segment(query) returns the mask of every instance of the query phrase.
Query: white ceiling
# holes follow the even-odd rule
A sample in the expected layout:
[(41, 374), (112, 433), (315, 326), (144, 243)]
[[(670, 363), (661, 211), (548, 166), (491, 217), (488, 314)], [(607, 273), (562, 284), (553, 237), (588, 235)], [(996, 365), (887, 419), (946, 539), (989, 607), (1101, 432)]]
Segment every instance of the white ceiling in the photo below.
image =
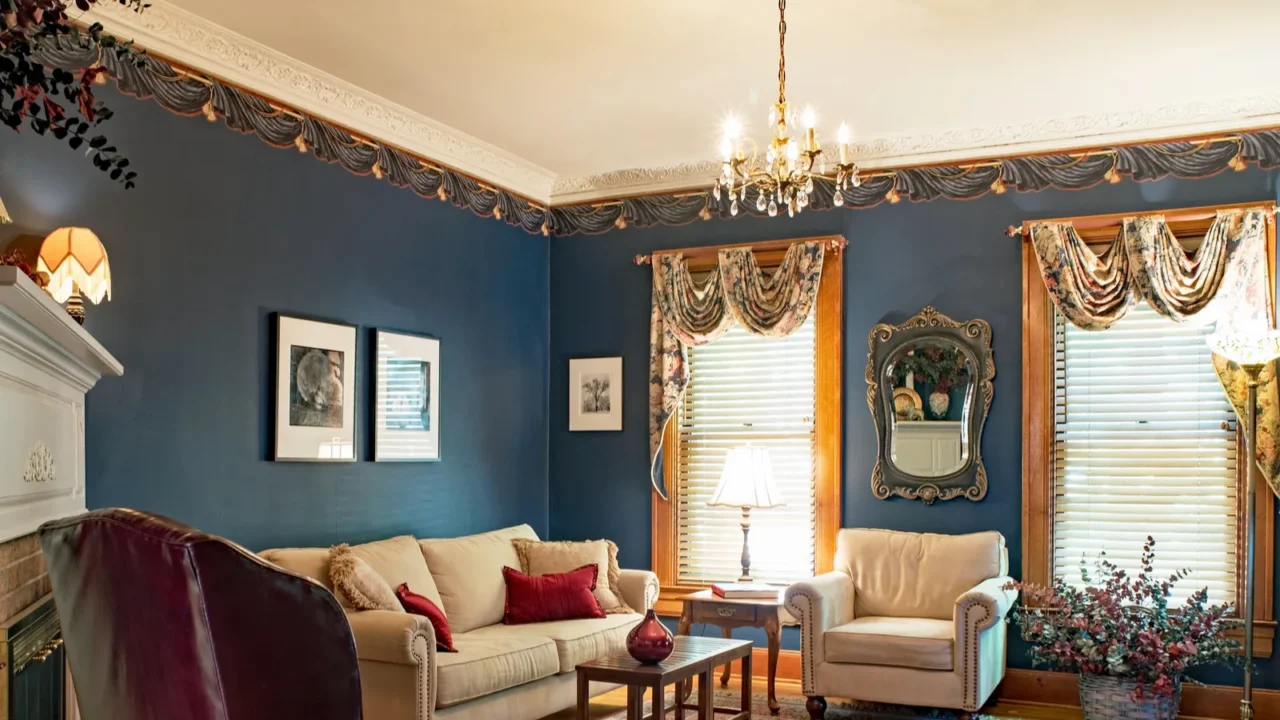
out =
[[(560, 201), (704, 181), (720, 118), (735, 111), (763, 138), (768, 105), (776, 95), (777, 9), (775, 0), (472, 0), (460, 2), (405, 0), (156, 0), (141, 21), (108, 11), (110, 21), (123, 22), (142, 45), (215, 74), (256, 76), (269, 97), (273, 81), (285, 93), (304, 93), (308, 82), (343, 86), (342, 102), (316, 102), (340, 115), (358, 104), (386, 104), (382, 124), (399, 127), (412, 118), (453, 139), (450, 152), (487, 154), (483, 160), (456, 159), (452, 164), (536, 197)], [(788, 99), (814, 105), (829, 139), (842, 118), (854, 128), (860, 158), (872, 165), (958, 159), (1280, 123), (1280, 89), (1275, 80), (1274, 28), (1280, 23), (1280, 4), (1272, 0), (924, 0), (792, 0), (788, 10)], [(360, 132), (367, 129), (347, 117), (333, 117)], [(417, 151), (404, 137), (383, 138)], [(377, 121), (366, 130), (378, 137)]]

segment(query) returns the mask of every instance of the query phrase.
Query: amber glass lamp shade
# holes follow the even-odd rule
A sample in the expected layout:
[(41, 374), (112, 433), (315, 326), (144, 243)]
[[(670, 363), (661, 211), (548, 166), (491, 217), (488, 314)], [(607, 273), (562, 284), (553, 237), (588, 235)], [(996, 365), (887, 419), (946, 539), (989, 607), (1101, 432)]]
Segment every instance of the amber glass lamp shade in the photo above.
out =
[(79, 294), (95, 304), (111, 297), (111, 277), (107, 253), (99, 238), (91, 231), (85, 228), (66, 227), (55, 230), (42, 243), (37, 260), (37, 271), (47, 273), (49, 280), (48, 291), (57, 302), (65, 302)]

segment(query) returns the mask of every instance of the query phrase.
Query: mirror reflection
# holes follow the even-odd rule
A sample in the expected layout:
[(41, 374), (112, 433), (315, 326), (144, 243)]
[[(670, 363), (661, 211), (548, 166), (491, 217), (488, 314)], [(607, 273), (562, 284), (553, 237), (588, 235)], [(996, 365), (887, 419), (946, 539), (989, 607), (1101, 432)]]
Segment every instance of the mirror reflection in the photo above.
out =
[(886, 367), (886, 388), (891, 409), (890, 459), (899, 472), (922, 478), (944, 477), (962, 470), (969, 461), (968, 422), (972, 409), (974, 366), (957, 344), (941, 337), (923, 337), (905, 344), (896, 350)]

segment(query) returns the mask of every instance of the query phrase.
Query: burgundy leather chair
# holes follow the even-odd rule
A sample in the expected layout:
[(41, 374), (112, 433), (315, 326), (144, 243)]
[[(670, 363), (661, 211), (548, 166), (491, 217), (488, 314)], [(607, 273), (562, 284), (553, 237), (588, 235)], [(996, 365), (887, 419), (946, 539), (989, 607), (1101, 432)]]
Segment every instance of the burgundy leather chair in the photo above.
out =
[(38, 531), (61, 618), (64, 642), (84, 720), (268, 720), (303, 718), (310, 720), (360, 720), (361, 698), (356, 651), (348, 622), (335, 597), (318, 584), (270, 565), (237, 545), (157, 515), (112, 508), (44, 524)]

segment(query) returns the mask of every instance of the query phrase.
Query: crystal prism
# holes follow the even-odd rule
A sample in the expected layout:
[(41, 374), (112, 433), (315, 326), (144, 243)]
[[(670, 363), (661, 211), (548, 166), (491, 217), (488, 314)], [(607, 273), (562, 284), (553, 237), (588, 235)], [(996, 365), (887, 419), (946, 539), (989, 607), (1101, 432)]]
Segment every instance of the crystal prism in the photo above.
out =
[(833, 196), (833, 206), (839, 207), (844, 204), (843, 193), (840, 189), (837, 189)]
[(778, 206), (774, 200), (770, 200), (767, 207), (767, 212), (770, 217), (776, 216), (778, 211)]
[(731, 203), (730, 208), (730, 214), (735, 217), (738, 213), (738, 202), (735, 198)]

